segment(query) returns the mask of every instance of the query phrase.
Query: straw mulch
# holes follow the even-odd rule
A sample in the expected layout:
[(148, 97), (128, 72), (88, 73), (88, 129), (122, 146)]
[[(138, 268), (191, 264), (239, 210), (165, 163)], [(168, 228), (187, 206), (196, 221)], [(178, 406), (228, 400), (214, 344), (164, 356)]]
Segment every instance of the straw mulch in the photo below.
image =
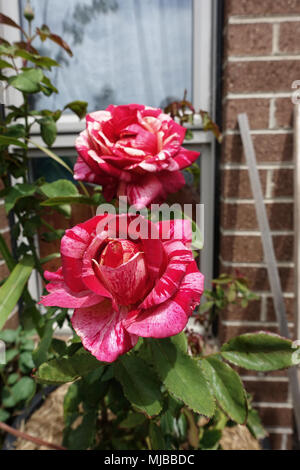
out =
[[(60, 387), (49, 395), (42, 406), (34, 413), (26, 423), (22, 423), (21, 430), (33, 436), (38, 437), (46, 441), (54, 444), (61, 445), (64, 425), (63, 414), (63, 402), (65, 394), (69, 386), (69, 384)], [(234, 427), (224, 429), (222, 438), (220, 443), (224, 450), (261, 450), (259, 443), (250, 433), (246, 426), (239, 425)], [(16, 442), (16, 450), (50, 450), (47, 448), (19, 438)]]
[[(57, 389), (48, 396), (44, 403), (30, 418), (26, 423), (23, 422), (20, 430), (30, 435), (43, 439), (44, 441), (59, 445), (62, 445), (62, 441), (64, 425), (63, 412), (63, 405), (64, 397), (69, 386), (69, 384), (65, 384)], [(19, 438), (18, 438), (16, 444), (16, 450), (48, 450), (50, 449)]]

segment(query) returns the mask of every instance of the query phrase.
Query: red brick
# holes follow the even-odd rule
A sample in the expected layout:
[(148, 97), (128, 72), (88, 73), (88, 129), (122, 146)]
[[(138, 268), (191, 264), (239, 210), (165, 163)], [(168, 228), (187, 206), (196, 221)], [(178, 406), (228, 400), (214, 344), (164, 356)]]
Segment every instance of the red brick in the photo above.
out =
[(291, 53), (300, 53), (300, 22), (287, 22), (280, 24), (279, 43), (279, 48), (280, 52)]
[[(258, 410), (259, 414), (264, 425), (267, 426), (293, 427), (293, 414), (292, 409), (286, 408), (259, 407)], [(279, 398), (280, 401), (280, 397)]]
[[(241, 262), (262, 262), (264, 258), (261, 237), (257, 236), (239, 236), (223, 235), (221, 241), (221, 256), (224, 261)], [(275, 254), (278, 261), (293, 261), (293, 236), (273, 236), (273, 239)]]
[(294, 193), (294, 173), (293, 169), (277, 169), (272, 171), (272, 192), (271, 197), (293, 197)]
[(244, 112), (247, 113), (251, 129), (265, 129), (269, 127), (269, 107), (270, 101), (267, 99), (234, 99), (226, 101), (224, 105), (223, 122), (223, 126), (224, 130), (229, 129), (237, 129), (237, 115)]
[[(267, 269), (263, 267), (254, 267), (248, 266), (246, 267), (240, 267), (238, 268), (242, 275), (248, 279), (250, 289), (254, 291), (270, 291), (270, 285), (269, 283)], [(282, 290), (285, 292), (294, 292), (294, 269), (283, 267), (279, 267), (279, 275), (280, 277)], [(226, 266), (226, 267), (221, 264), (220, 268), (220, 272), (226, 272), (233, 275), (235, 271), (235, 267)]]
[(288, 399), (288, 395), (289, 387), (288, 382), (284, 382), (264, 381), (259, 381), (259, 379), (256, 381), (243, 381), (246, 389), (253, 397), (253, 401), (258, 402), (280, 402), (285, 403)]
[[(234, 169), (230, 170), (223, 170), (221, 175), (222, 181), (222, 193), (223, 197), (230, 198), (236, 198), (249, 199), (253, 197), (249, 178), (249, 174), (248, 170)], [(267, 173), (264, 169), (259, 171), (263, 191), (263, 195), (265, 193), (266, 185), (266, 177)]]
[(4, 228), (8, 227), (9, 223), (7, 217), (4, 205), (0, 205), (0, 229), (4, 229)]
[[(245, 203), (239, 204), (226, 202), (221, 204), (221, 228), (228, 230), (258, 230), (258, 224), (257, 222), (255, 205), (251, 203)], [(266, 208), (268, 216), (271, 231), (272, 230), (293, 230), (293, 203), (277, 203), (270, 203), (266, 204)]]
[(237, 93), (270, 92), (291, 91), (291, 82), (300, 76), (300, 61), (294, 60), (277, 61), (260, 61), (238, 62), (228, 62), (224, 71), (225, 76), (224, 89), (225, 92)]
[(261, 299), (255, 300), (249, 302), (248, 306), (246, 308), (242, 308), (239, 304), (231, 304), (226, 310), (222, 311), (220, 315), (223, 320), (229, 320), (252, 321), (260, 321)]
[[(292, 298), (286, 298), (284, 299), (288, 320), (290, 322), (294, 322), (295, 320), (295, 300)], [(272, 297), (271, 297), (267, 299), (267, 321), (271, 322), (276, 321), (276, 316), (274, 308), (273, 299)]]
[(285, 15), (300, 14), (300, 0), (266, 0), (262, 1), (256, 0), (226, 0), (225, 2), (227, 15), (236, 15), (257, 16), (264, 15), (262, 16), (275, 15)]
[[(255, 148), (257, 161), (261, 163), (293, 161), (293, 138), (291, 134), (267, 134), (263, 135), (253, 135), (252, 137), (254, 148)], [(222, 158), (223, 162), (234, 162), (245, 163), (245, 158), (241, 139), (239, 135), (226, 135), (222, 145)]]
[(276, 127), (289, 129), (292, 127), (294, 106), (292, 102), (291, 98), (277, 98), (275, 101), (275, 117)]
[(272, 25), (267, 23), (268, 24), (244, 24), (238, 25), (228, 24), (226, 31), (226, 55), (231, 56), (266, 55), (271, 54), (272, 50)]
[(7, 264), (3, 264), (1, 265), (0, 266), (0, 280), (2, 280), (8, 276), (9, 275), (9, 271), (6, 265)]

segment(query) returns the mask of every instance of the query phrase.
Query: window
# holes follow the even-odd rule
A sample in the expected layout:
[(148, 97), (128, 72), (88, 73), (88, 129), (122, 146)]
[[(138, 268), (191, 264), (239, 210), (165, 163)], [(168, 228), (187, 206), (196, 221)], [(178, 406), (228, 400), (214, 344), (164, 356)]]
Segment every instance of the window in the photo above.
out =
[[(89, 110), (103, 108), (112, 103), (119, 104), (134, 102), (163, 107), (170, 100), (181, 99), (186, 88), (196, 109), (204, 109), (210, 112), (215, 108), (213, 103), (215, 51), (214, 35), (217, 0), (63, 0), (31, 0), (36, 15), (35, 22), (39, 25), (45, 22), (55, 32), (63, 36), (73, 50), (75, 58), (70, 58), (53, 44), (45, 44), (62, 64), (62, 68), (53, 72), (52, 79), (60, 90), (60, 94), (44, 102), (42, 97), (31, 104), (36, 107), (56, 108), (75, 99), (84, 99), (89, 102)], [(205, 206), (205, 245), (201, 255), (201, 268), (208, 280), (212, 278), (213, 254), (214, 188), (214, 137), (195, 127), (193, 139), (186, 142), (185, 146), (201, 152), (201, 175), (200, 200)], [(84, 128), (84, 122), (80, 122), (70, 114), (60, 119), (58, 127), (59, 133), (54, 147), (59, 156), (75, 160), (74, 140), (77, 133)], [(33, 148), (31, 170), (36, 177), (42, 173), (52, 179), (62, 175), (47, 171), (47, 157)], [(0, 0), (1, 11), (19, 21), (26, 0)], [(18, 30), (0, 25), (0, 34), (12, 42), (20, 39)], [(10, 93), (6, 101), (18, 104), (18, 93)], [(40, 140), (37, 128), (35, 139)]]

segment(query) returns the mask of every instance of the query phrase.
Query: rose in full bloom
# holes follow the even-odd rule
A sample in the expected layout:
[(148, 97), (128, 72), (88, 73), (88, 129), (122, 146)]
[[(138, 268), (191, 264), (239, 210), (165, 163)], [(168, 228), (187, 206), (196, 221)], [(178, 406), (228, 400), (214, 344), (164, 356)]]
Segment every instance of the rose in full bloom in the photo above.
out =
[(159, 203), (164, 201), (169, 193), (175, 192), (184, 186), (185, 180), (180, 170), (190, 166), (198, 157), (200, 153), (187, 150), (182, 147), (186, 129), (178, 124), (169, 116), (158, 109), (133, 104), (118, 106), (110, 105), (106, 110), (92, 113), (86, 116), (86, 130), (82, 132), (76, 141), (76, 148), (79, 155), (75, 165), (74, 174), (76, 179), (102, 185), (105, 198), (109, 201), (116, 196), (127, 196), (130, 205), (134, 205), (138, 208), (146, 207), (152, 203)]
[[(41, 303), (46, 306), (55, 306), (75, 309), (72, 318), (72, 325), (82, 341), (84, 347), (88, 350), (100, 361), (112, 362), (135, 346), (139, 337), (163, 338), (175, 335), (182, 331), (194, 309), (199, 304), (203, 289), (204, 276), (199, 272), (190, 248), (191, 236), (190, 223), (186, 220), (165, 221), (155, 224), (139, 216), (129, 216), (125, 214), (116, 216), (106, 214), (97, 216), (66, 231), (61, 243), (61, 251), (62, 267), (55, 273), (45, 271), (45, 276), (49, 283), (47, 287), (49, 294), (41, 299)], [(137, 220), (141, 221), (142, 231), (134, 228)]]

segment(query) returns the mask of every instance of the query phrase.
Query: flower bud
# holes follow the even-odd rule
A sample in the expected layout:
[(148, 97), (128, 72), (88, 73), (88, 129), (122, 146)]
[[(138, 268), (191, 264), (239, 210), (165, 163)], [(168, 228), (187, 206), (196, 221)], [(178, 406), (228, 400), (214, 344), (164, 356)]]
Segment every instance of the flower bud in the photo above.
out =
[(30, 0), (27, 0), (27, 3), (24, 10), (24, 16), (30, 23), (34, 18), (34, 12), (32, 7), (30, 3)]

